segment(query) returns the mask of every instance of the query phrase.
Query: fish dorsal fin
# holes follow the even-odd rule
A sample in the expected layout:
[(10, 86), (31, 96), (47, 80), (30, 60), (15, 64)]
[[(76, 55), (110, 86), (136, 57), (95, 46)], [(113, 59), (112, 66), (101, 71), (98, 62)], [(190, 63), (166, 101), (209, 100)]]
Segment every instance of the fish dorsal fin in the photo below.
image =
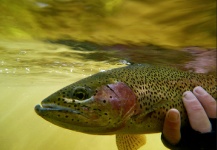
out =
[(119, 150), (137, 150), (142, 146), (146, 144), (146, 139), (144, 135), (136, 134), (117, 134), (116, 137), (116, 142), (118, 149)]

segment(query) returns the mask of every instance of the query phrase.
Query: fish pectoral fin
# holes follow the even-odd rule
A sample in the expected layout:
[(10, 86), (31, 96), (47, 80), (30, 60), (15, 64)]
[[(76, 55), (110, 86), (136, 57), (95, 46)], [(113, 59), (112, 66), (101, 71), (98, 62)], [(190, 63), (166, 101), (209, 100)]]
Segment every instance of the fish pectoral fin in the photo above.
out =
[(146, 139), (144, 135), (138, 134), (117, 134), (116, 137), (116, 142), (118, 149), (119, 150), (137, 150), (142, 146), (146, 144)]

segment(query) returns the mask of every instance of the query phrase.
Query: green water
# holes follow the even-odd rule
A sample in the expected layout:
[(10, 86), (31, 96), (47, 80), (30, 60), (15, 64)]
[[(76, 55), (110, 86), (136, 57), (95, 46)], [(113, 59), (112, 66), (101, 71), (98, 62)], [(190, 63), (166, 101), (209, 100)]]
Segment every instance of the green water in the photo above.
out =
[(193, 0), (189, 1), (185, 0), (162, 1), (138, 0), (63, 0), (21, 0), (17, 1), (9, 0), (1, 0), (0, 9), (0, 33), (2, 34), (2, 38), (20, 39), (37, 38), (68, 39), (93, 41), (94, 42), (108, 44), (115, 44), (119, 43), (124, 44), (141, 44), (145, 43), (157, 45), (182, 46), (195, 46), (216, 47), (216, 0)]
[[(40, 118), (34, 111), (34, 106), (50, 94), (65, 86), (78, 80), (100, 71), (123, 66), (127, 63), (145, 63), (167, 65), (179, 68), (179, 69), (201, 73), (216, 74), (216, 8), (215, 1), (211, 0), (205, 2), (201, 0), (193, 1), (166, 1), (118, 0), (86, 0), (82, 1), (68, 0), (58, 0), (54, 1), (50, 0), (32, 1), (24, 0), (18, 1), (2, 0), (0, 4), (0, 115), (0, 150), (36, 150), (40, 149), (45, 150), (111, 150), (116, 149), (115, 140), (115, 136), (103, 136), (89, 135), (60, 128)], [(166, 149), (162, 144), (160, 138), (160, 134), (147, 135), (147, 144), (140, 149)]]

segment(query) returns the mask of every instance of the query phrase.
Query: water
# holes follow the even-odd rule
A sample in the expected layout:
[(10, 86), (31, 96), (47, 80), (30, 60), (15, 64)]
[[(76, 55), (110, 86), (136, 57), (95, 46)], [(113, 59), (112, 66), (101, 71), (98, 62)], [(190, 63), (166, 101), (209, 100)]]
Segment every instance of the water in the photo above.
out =
[[(216, 74), (216, 54), (215, 35), (216, 31), (215, 20), (215, 2), (210, 0), (204, 4), (199, 1), (186, 2), (184, 1), (162, 2), (119, 0), (95, 1), (97, 0), (87, 1), (58, 0), (56, 1), (31, 1), (25, 0), (17, 2), (13, 2), (2, 0), (0, 7), (0, 89), (0, 150), (26, 150), (31, 149), (36, 150), (40, 149), (45, 150), (58, 150), (60, 149), (69, 150), (73, 149), (78, 150), (90, 149), (88, 150), (99, 150), (103, 149), (107, 150), (116, 149), (115, 140), (115, 136), (103, 136), (89, 135), (68, 130), (55, 126), (36, 115), (33, 107), (50, 94), (67, 85), (97, 72), (113, 68), (124, 66), (129, 63), (144, 63), (169, 65), (184, 70), (202, 73)], [(160, 134), (147, 135), (147, 144), (140, 149), (166, 149), (162, 144), (160, 140)]]

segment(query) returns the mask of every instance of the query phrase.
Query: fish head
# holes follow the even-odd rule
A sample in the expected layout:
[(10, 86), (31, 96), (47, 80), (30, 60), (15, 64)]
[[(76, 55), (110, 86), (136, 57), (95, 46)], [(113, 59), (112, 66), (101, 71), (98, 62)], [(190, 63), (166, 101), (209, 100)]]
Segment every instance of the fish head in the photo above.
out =
[(56, 125), (69, 129), (76, 131), (92, 134), (113, 134), (118, 130), (124, 127), (125, 121), (135, 112), (136, 100), (136, 96), (130, 87), (126, 84), (122, 82), (116, 81), (105, 81), (98, 78), (94, 80), (94, 79), (89, 78), (87, 79), (81, 80), (62, 89), (56, 92), (42, 101), (41, 104), (42, 106), (36, 104), (35, 109), (36, 113), (46, 120)]

